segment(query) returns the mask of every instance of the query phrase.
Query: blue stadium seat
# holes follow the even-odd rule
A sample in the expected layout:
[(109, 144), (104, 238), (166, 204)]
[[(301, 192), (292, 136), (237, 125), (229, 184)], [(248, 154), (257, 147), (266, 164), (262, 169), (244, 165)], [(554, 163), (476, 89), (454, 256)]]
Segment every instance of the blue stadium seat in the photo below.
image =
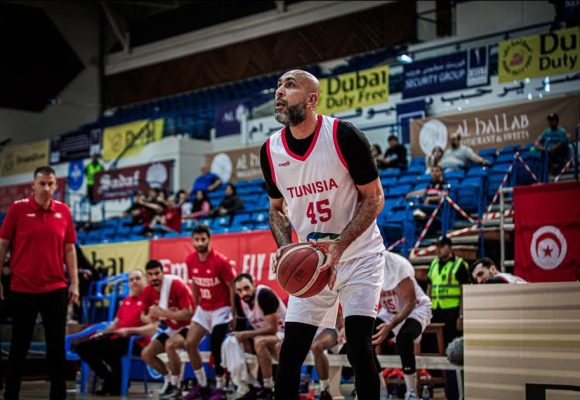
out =
[[(543, 164), (542, 160), (542, 156), (540, 152), (526, 152), (521, 155), (522, 158), (534, 173), (538, 179), (541, 179), (542, 175)], [(532, 184), (537, 182), (531, 175), (518, 159), (515, 165), (514, 171), (515, 175), (515, 185), (525, 185)]]
[(397, 177), (402, 172), (398, 169), (394, 168), (387, 168), (389, 169), (384, 169), (379, 172), (380, 177), (393, 177), (393, 176)]
[(395, 177), (381, 177), (380, 180), (382, 186), (391, 186), (397, 183), (397, 178)]
[(482, 193), (482, 187), (474, 182), (472, 181), (462, 183), (458, 188), (457, 193), (457, 202), (461, 208), (462, 208), (466, 211), (471, 213), (480, 211), (481, 207)]
[(510, 145), (503, 147), (499, 152), (500, 157), (503, 154), (512, 154), (521, 149), (521, 146), (519, 145)]
[(413, 191), (422, 190), (427, 188), (429, 184), (428, 182), (419, 182), (414, 186)]
[(510, 163), (513, 161), (514, 157), (514, 153), (502, 153), (496, 158), (495, 163)]
[(417, 182), (426, 182), (428, 183), (432, 181), (432, 178), (431, 174), (423, 174), (417, 178)]
[(410, 162), (411, 167), (416, 166), (418, 165), (423, 167), (425, 170), (425, 157), (416, 157), (411, 159), (411, 164)]
[(490, 156), (495, 157), (497, 154), (496, 149), (483, 149), (478, 152), (478, 153), (481, 157), (485, 157)]
[(411, 165), (406, 172), (407, 175), (420, 175), (424, 173), (426, 169), (425, 165)]
[(404, 197), (407, 193), (411, 191), (412, 186), (409, 184), (402, 184), (404, 185), (399, 185), (391, 188), (386, 196), (391, 197)]
[(444, 178), (448, 181), (451, 179), (463, 179), (465, 175), (465, 172), (462, 170), (452, 170), (454, 171), (449, 171), (444, 173)]
[(466, 176), (468, 177), (487, 176), (488, 171), (487, 167), (477, 166), (472, 166), (468, 171)]
[(398, 183), (401, 184), (409, 184), (407, 183), (415, 184), (417, 181), (417, 177), (414, 175), (407, 175), (400, 178)]

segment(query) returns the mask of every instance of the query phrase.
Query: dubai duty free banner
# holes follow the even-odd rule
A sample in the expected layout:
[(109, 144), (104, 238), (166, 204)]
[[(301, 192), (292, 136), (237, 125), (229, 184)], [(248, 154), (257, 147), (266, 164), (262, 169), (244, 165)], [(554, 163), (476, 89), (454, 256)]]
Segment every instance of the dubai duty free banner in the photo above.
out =
[(317, 110), (321, 114), (330, 115), (339, 112), (369, 106), (376, 104), (387, 102), (389, 94), (389, 66), (385, 65), (355, 72), (343, 74), (333, 77), (320, 80), (320, 97)]
[(580, 27), (575, 27), (538, 35), (534, 35), (500, 42), (499, 47), (498, 74), (500, 83), (504, 83), (527, 78), (537, 78), (580, 71)]
[(163, 135), (164, 119), (157, 119), (153, 120), (142, 120), (120, 125), (105, 128), (103, 132), (102, 143), (103, 154), (102, 155), (103, 160), (108, 161), (114, 160), (122, 154), (124, 156), (133, 156), (138, 154), (144, 149), (147, 144), (161, 140)]
[(560, 126), (566, 129), (569, 135), (573, 134), (576, 125), (580, 117), (580, 96), (576, 95), (536, 101), (529, 101), (495, 108), (478, 110), (469, 112), (431, 117), (411, 122), (411, 153), (413, 157), (423, 156), (431, 153), (434, 147), (439, 146), (445, 150), (449, 144), (449, 137), (457, 132), (462, 136), (461, 144), (471, 147), (475, 151), (488, 148), (501, 148), (508, 145), (523, 145), (534, 142), (548, 126), (546, 118), (549, 113), (554, 112), (559, 115)]

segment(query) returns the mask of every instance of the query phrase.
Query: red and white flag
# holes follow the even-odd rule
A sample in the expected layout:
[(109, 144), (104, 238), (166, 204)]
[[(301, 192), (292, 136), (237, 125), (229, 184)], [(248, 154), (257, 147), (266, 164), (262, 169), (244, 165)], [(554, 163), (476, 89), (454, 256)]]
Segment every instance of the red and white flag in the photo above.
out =
[(575, 281), (580, 279), (580, 182), (566, 182), (527, 186), (514, 188), (515, 232), (515, 274), (531, 282), (544, 282)]

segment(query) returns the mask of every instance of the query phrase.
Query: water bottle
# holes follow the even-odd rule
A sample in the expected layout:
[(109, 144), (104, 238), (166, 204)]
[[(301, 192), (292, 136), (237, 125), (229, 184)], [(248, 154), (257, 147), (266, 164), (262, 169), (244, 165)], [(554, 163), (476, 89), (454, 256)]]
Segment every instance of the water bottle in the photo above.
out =
[(80, 394), (81, 392), (81, 387), (82, 375), (80, 370), (77, 370), (76, 373), (75, 378), (76, 390), (75, 388), (76, 393)]
[(428, 385), (425, 385), (423, 388), (422, 393), (421, 400), (430, 400), (430, 391)]

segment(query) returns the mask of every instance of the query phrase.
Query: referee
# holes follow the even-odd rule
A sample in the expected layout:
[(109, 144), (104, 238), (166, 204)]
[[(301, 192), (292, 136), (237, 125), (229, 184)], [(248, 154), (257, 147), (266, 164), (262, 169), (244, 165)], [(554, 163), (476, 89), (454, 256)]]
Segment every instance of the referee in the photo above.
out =
[[(64, 204), (53, 199), (53, 195), (57, 188), (56, 172), (46, 165), (35, 170), (32, 186), (34, 195), (17, 201), (10, 207), (0, 231), (0, 265), (4, 263), (7, 250), (11, 246), (11, 280), (8, 298), (12, 315), (12, 335), (9, 359), (9, 369), (6, 378), (5, 400), (15, 400), (19, 398), (24, 362), (29, 349), (37, 315), (41, 314), (45, 333), (47, 358), (51, 383), (49, 399), (54, 400), (66, 399), (66, 388), (65, 373), (66, 362), (64, 345), (67, 308), (67, 303), (75, 303), (78, 297), (78, 282), (75, 244), (76, 236), (73, 220), (69, 208)], [(0, 283), (0, 298), (4, 298), (3, 288)], [(65, 275), (65, 263), (68, 274), (70, 286)]]

